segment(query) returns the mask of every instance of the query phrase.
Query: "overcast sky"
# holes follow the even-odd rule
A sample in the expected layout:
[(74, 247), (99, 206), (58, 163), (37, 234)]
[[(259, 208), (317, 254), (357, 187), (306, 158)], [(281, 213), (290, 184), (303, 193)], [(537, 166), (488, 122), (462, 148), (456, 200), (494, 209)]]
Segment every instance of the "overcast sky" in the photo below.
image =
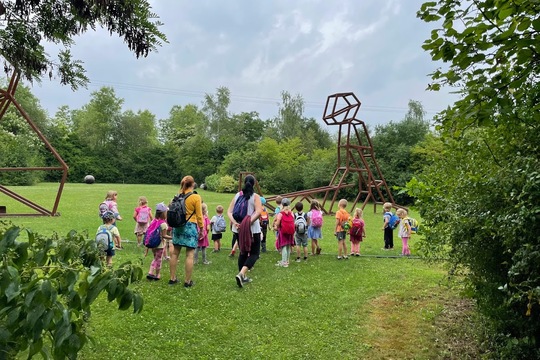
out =
[(363, 104), (357, 116), (369, 125), (401, 120), (405, 116), (409, 99), (421, 101), (430, 118), (456, 99), (446, 91), (435, 93), (424, 90), (430, 81), (428, 74), (443, 64), (433, 62), (421, 46), (435, 24), (425, 24), (415, 16), (423, 1), (417, 0), (293, 0), (231, 0), (223, 1), (153, 0), (151, 5), (164, 24), (161, 29), (170, 41), (146, 58), (136, 59), (120, 38), (102, 31), (90, 32), (75, 39), (74, 56), (84, 62), (91, 83), (87, 88), (74, 92), (55, 81), (43, 80), (42, 84), (34, 84), (32, 90), (52, 117), (61, 104), (76, 109), (88, 102), (91, 93), (103, 86), (113, 86), (118, 97), (125, 99), (124, 109), (152, 111), (158, 119), (167, 117), (172, 106), (191, 103), (201, 105), (205, 93), (214, 93), (218, 86), (228, 87), (231, 92), (231, 112), (256, 111), (265, 119), (276, 116), (282, 90), (303, 96), (306, 104), (305, 115), (320, 120), (327, 96), (339, 92), (354, 92)]

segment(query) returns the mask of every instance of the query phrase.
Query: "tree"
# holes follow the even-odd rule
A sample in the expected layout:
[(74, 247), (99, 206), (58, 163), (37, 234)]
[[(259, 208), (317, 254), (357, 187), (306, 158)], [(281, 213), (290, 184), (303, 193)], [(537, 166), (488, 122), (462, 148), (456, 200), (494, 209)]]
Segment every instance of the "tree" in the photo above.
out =
[[(433, 83), (428, 87), (433, 90), (439, 90), (443, 85), (458, 88), (463, 96), (450, 111), (461, 111), (459, 116), (441, 117), (442, 130), (455, 131), (474, 125), (482, 125), (494, 122), (493, 109), (504, 115), (508, 115), (507, 121), (513, 121), (514, 108), (526, 93), (530, 83), (538, 80), (540, 69), (540, 53), (537, 45), (540, 39), (540, 3), (534, 1), (504, 0), (480, 0), (468, 1), (442, 0), (438, 2), (425, 2), (417, 15), (426, 22), (442, 21), (442, 27), (432, 30), (430, 39), (424, 42), (423, 48), (430, 52), (433, 60), (441, 60), (450, 64), (446, 70), (439, 69), (432, 74)], [(535, 104), (535, 110), (540, 105)]]
[[(123, 38), (128, 47), (137, 57), (146, 55), (168, 40), (158, 29), (162, 22), (152, 20), (157, 19), (157, 15), (152, 12), (148, 1), (142, 0), (129, 1), (123, 0), (112, 3), (108, 1), (37, 0), (28, 1), (12, 0), (0, 2), (0, 56), (5, 59), (5, 69), (11, 66), (25, 78), (30, 81), (39, 80), (45, 76), (57, 76), (63, 85), (70, 85), (74, 90), (81, 86), (85, 86), (88, 81), (81, 61), (72, 58), (70, 48), (74, 42), (72, 38), (98, 26), (105, 28), (111, 34), (115, 33)], [(61, 45), (57, 60), (53, 60), (45, 51), (43, 41)]]
[[(408, 105), (409, 109), (403, 120), (399, 122), (391, 122), (386, 125), (376, 125), (372, 141), (376, 158), (387, 184), (391, 187), (404, 187), (408, 181), (412, 178), (419, 167), (418, 159), (416, 159), (412, 150), (415, 146), (424, 139), (429, 130), (429, 123), (424, 119), (425, 112), (420, 102), (410, 100)], [(394, 198), (398, 204), (406, 205), (411, 202), (410, 197), (405, 194), (394, 193)]]
[(452, 274), (458, 274), (465, 280), (469, 291), (476, 299), (480, 309), (490, 321), (494, 358), (540, 358), (540, 271), (538, 257), (540, 253), (540, 174), (540, 132), (539, 111), (540, 87), (537, 81), (540, 74), (538, 47), (540, 36), (540, 3), (531, 1), (480, 0), (465, 2), (443, 0), (424, 4), (417, 15), (425, 21), (443, 21), (442, 28), (432, 31), (432, 36), (423, 44), (435, 60), (442, 60), (449, 63), (448, 69), (434, 72), (431, 88), (435, 90), (448, 85), (460, 88), (462, 98), (436, 118), (438, 137), (429, 139), (417, 153), (424, 154), (426, 167), (420, 175), (409, 183), (409, 193), (415, 196), (426, 227), (426, 238), (420, 245), (429, 259), (444, 259), (452, 265)]
[(74, 112), (73, 117), (74, 130), (86, 143), (92, 150), (109, 151), (117, 150), (115, 143), (116, 137), (121, 136), (115, 133), (119, 130), (122, 114), (122, 105), (124, 100), (117, 97), (112, 87), (102, 87), (101, 89), (92, 93), (89, 103), (84, 105), (81, 109)]

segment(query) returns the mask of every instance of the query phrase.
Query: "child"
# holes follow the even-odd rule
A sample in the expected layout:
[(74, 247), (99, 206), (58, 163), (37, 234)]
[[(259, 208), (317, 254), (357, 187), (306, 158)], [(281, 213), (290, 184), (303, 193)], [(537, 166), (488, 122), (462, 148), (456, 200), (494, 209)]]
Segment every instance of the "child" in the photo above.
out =
[(408, 241), (411, 235), (412, 230), (409, 221), (405, 220), (408, 215), (407, 211), (401, 208), (396, 211), (396, 213), (401, 220), (398, 235), (402, 240), (402, 251), (401, 256), (411, 256), (410, 250), (408, 246)]
[(202, 203), (203, 227), (201, 230), (201, 234), (198, 240), (198, 246), (195, 253), (194, 259), (194, 263), (197, 264), (198, 262), (198, 258), (199, 252), (202, 252), (202, 259), (204, 265), (209, 265), (211, 262), (207, 260), (206, 253), (206, 249), (209, 244), (208, 238), (208, 234), (210, 230), (210, 221), (208, 217), (208, 208), (206, 203)]
[[(113, 225), (117, 226), (116, 225), (116, 220), (123, 220), (118, 211), (117, 201), (118, 193), (113, 190), (109, 190), (106, 195), (105, 200), (100, 206), (100, 213), (105, 213), (106, 211), (110, 211), (114, 214), (115, 218)], [(121, 241), (120, 239), (116, 240), (115, 238), (115, 245), (117, 250), (122, 250)], [(104, 212), (102, 208), (103, 205), (106, 207)]]
[(216, 215), (213, 216), (210, 222), (210, 227), (212, 232), (211, 239), (213, 240), (214, 248), (212, 252), (215, 253), (220, 251), (221, 250), (221, 246), (222, 232), (216, 229), (216, 225), (218, 221), (225, 221), (223, 215), (223, 210), (224, 212), (223, 206), (219, 205), (216, 208)]
[(265, 206), (266, 202), (265, 198), (261, 197), (262, 210), (261, 214), (259, 218), (261, 229), (262, 238), (261, 241), (261, 252), (265, 253), (266, 251), (266, 243), (267, 231), (269, 223), (269, 217), (268, 212)]
[(384, 239), (384, 246), (383, 250), (393, 250), (394, 246), (393, 239), (393, 230), (389, 225), (390, 219), (393, 215), (391, 211), (392, 207), (391, 203), (387, 202), (383, 204), (383, 208), (384, 212), (383, 217), (384, 225), (383, 223)]
[[(96, 235), (101, 232), (104, 227), (110, 234), (112, 240), (115, 244), (120, 242), (120, 236), (118, 228), (113, 224), (116, 219), (114, 213), (110, 211), (106, 211), (102, 216), (103, 225), (99, 225)], [(106, 265), (110, 267), (112, 266), (112, 258), (115, 254), (115, 248), (113, 247), (109, 248), (107, 245), (107, 249), (103, 249), (106, 257)]]
[(282, 208), (276, 217), (274, 223), (274, 228), (278, 235), (276, 244), (277, 248), (281, 250), (282, 260), (275, 265), (287, 268), (289, 264), (289, 259), (291, 247), (294, 243), (294, 235), (295, 231), (294, 220), (294, 216), (290, 208), (290, 200), (284, 197), (281, 201)]
[(307, 248), (308, 242), (308, 230), (309, 219), (303, 211), (303, 202), (299, 202), (295, 204), (295, 208), (297, 212), (294, 216), (295, 216), (295, 240), (297, 257), (296, 258), (296, 262), (301, 262), (300, 252), (300, 248), (302, 245), (303, 249), (304, 261), (306, 261), (308, 252)]
[(349, 221), (350, 217), (349, 213), (345, 209), (348, 203), (346, 199), (341, 199), (338, 203), (339, 210), (337, 211), (335, 216), (336, 220), (335, 231), (335, 235), (338, 241), (338, 253), (337, 260), (348, 259), (347, 252), (347, 248), (345, 240), (346, 236), (347, 225)]
[(319, 239), (322, 239), (322, 212), (320, 208), (319, 204), (317, 200), (312, 200), (310, 210), (307, 214), (309, 221), (308, 233), (308, 237), (311, 238), (311, 248), (312, 250), (311, 255), (320, 255), (322, 249), (319, 245)]
[[(277, 217), (280, 212), (283, 198), (282, 197), (278, 195), (276, 198), (276, 206), (274, 212), (274, 218), (272, 226), (273, 229), (277, 229), (276, 224)], [(278, 230), (275, 230), (275, 246), (279, 253), (281, 251), (280, 247), (278, 247)]]
[(350, 256), (360, 256), (360, 244), (365, 236), (365, 223), (363, 219), (363, 210), (359, 208), (356, 208), (352, 222), (352, 226), (350, 230), (351, 251)]
[(145, 196), (140, 196), (138, 200), (138, 207), (136, 207), (134, 211), (133, 218), (135, 220), (136, 224), (134, 232), (136, 236), (137, 240), (137, 246), (141, 246), (143, 237), (147, 230), (150, 223), (153, 219), (152, 213), (152, 209), (147, 206), (147, 200)]
[(156, 207), (155, 217), (148, 228), (149, 231), (153, 231), (159, 228), (161, 240), (161, 242), (156, 248), (152, 248), (152, 250), (154, 257), (151, 263), (148, 274), (146, 276), (148, 280), (160, 280), (160, 273), (164, 250), (167, 244), (167, 240), (171, 240), (171, 237), (168, 233), (168, 226), (166, 220), (166, 215), (168, 210), (167, 206), (163, 203), (158, 203)]

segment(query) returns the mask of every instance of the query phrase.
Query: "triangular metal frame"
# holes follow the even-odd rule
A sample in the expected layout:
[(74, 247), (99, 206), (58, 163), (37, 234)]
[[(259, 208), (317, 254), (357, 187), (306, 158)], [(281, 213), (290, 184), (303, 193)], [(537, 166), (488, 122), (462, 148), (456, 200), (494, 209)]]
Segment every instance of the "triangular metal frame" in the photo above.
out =
[(0, 212), (0, 217), (15, 216), (55, 216), (60, 214), (57, 211), (62, 192), (67, 178), (69, 168), (65, 162), (55, 149), (49, 142), (15, 98), (15, 94), (20, 78), (20, 72), (14, 70), (7, 89), (0, 89), (0, 123), (10, 104), (13, 105), (25, 120), (45, 146), (53, 155), (60, 165), (56, 167), (6, 167), (0, 168), (0, 172), (29, 171), (62, 171), (62, 176), (54, 203), (53, 208), (50, 210), (20, 195), (0, 184), (0, 192), (12, 198), (36, 211), (37, 213), (28, 214), (26, 213), (16, 213)]

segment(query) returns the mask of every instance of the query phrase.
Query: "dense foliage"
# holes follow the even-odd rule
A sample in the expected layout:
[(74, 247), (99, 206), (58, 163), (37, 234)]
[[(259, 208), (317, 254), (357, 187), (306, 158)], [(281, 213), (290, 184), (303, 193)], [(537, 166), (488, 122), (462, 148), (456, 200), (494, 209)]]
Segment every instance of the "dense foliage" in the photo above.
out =
[(491, 320), (493, 344), (497, 358), (540, 358), (540, 336), (540, 179), (540, 89), (537, 83), (539, 72), (540, 4), (529, 1), (463, 1), (442, 0), (424, 4), (418, 15), (426, 21), (443, 21), (443, 27), (433, 31), (430, 39), (425, 42), (424, 48), (430, 52), (434, 60), (441, 59), (449, 63), (449, 68), (432, 73), (434, 82), (431, 87), (436, 90), (443, 84), (461, 88), (462, 98), (438, 118), (438, 136), (429, 137), (416, 151), (427, 165), (422, 174), (409, 183), (409, 192), (416, 197), (428, 232), (421, 248), (431, 259), (443, 259), (452, 264), (452, 274), (464, 275), (469, 291), (477, 300), (481, 310)]
[(14, 359), (17, 353), (28, 351), (29, 358), (38, 353), (45, 358), (76, 358), (78, 352), (89, 340), (86, 329), (91, 313), (91, 305), (101, 293), (106, 292), (109, 301), (116, 301), (120, 310), (125, 310), (133, 306), (134, 312), (141, 312), (143, 304), (143, 298), (129, 288), (130, 283), (141, 279), (143, 274), (141, 267), (128, 263), (122, 264), (114, 270), (107, 268), (100, 258), (95, 242), (82, 234), (78, 234), (73, 231), (63, 238), (57, 235), (47, 238), (26, 229), (27, 241), (20, 228), (4, 223), (0, 223), (0, 255), (1, 259), (0, 272), (0, 359)]

